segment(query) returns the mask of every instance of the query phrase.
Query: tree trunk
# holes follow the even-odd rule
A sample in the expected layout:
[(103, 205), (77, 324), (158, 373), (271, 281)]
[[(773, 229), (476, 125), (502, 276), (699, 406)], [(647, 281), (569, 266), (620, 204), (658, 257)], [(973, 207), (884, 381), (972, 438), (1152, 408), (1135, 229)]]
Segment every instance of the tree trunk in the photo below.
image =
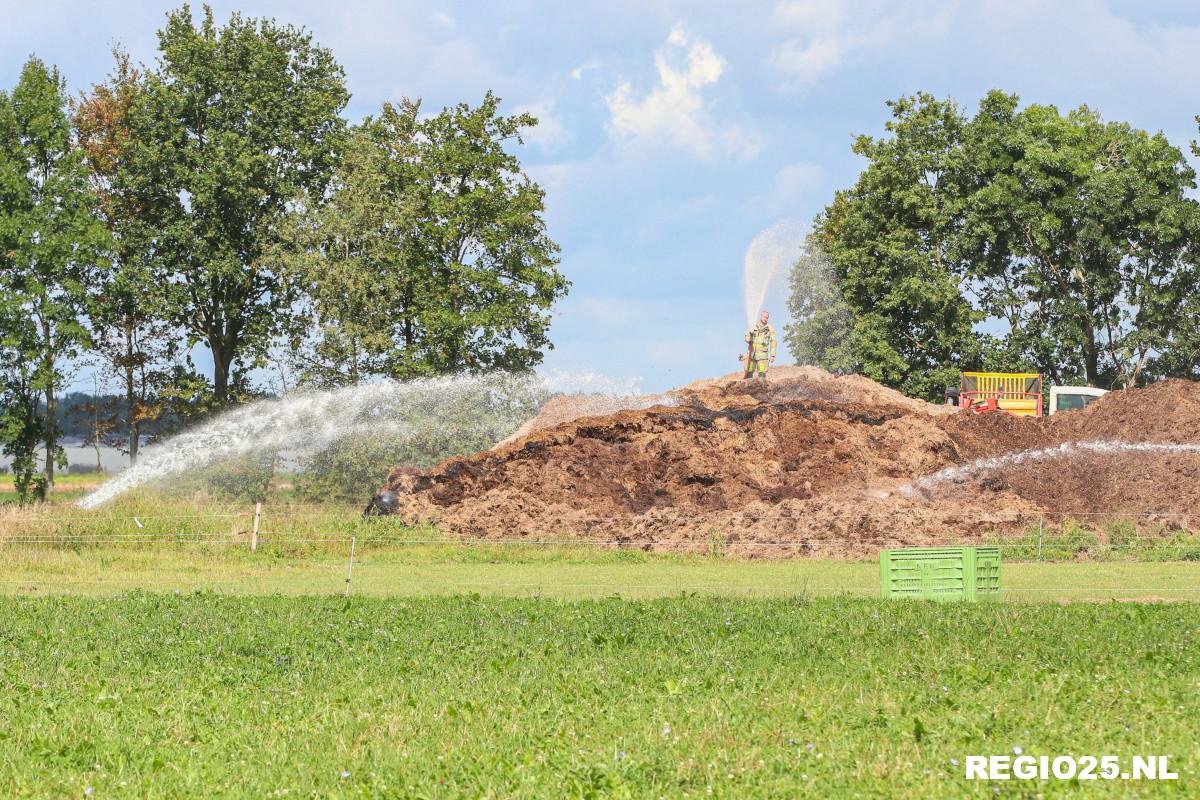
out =
[(137, 420), (140, 409), (136, 390), (135, 347), (133, 336), (133, 324), (127, 322), (125, 330), (125, 378), (128, 449), (131, 467), (136, 465), (139, 440), (139, 424)]
[[(48, 381), (45, 392), (46, 404), (46, 422), (44, 443), (46, 448), (45, 459), (45, 500), (50, 500), (53, 492), (55, 476), (55, 454), (57, 443), (57, 428), (55, 418), (56, 410), (54, 384), (52, 376)], [(52, 365), (54, 360), (48, 359)]]
[(55, 473), (55, 454), (57, 439), (54, 372), (55, 362), (53, 352), (53, 330), (48, 316), (42, 313), (43, 345), (45, 349), (43, 361), (46, 372), (45, 396), (46, 402), (46, 417), (44, 441), (45, 447), (45, 488), (44, 499), (49, 502), (53, 493)]
[(1086, 382), (1087, 386), (1095, 386), (1098, 380), (1098, 349), (1095, 339), (1095, 333), (1089, 317), (1083, 320), (1082, 326), (1086, 341), (1084, 349)]
[(229, 385), (230, 357), (224, 345), (224, 337), (219, 334), (215, 334), (209, 337), (210, 349), (212, 353), (214, 364), (214, 397), (219, 407), (227, 404), (229, 397)]
[(93, 445), (97, 459), (96, 464), (96, 469), (97, 473), (102, 473), (101, 444), (102, 435), (101, 430), (99, 396), (98, 385), (98, 380), (94, 375), (94, 388), (92, 401), (93, 419), (94, 426), (93, 431)]

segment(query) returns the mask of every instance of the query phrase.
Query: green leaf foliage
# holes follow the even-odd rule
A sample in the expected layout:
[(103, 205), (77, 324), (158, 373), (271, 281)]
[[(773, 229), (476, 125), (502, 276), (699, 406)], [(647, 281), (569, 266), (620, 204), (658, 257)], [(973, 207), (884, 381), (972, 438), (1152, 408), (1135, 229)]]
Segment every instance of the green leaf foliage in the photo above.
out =
[(5, 384), (5, 448), (17, 459), (18, 473), (26, 470), (31, 462), (31, 436), (39, 434), (44, 455), (44, 478), (46, 494), (53, 491), (55, 466), (66, 466), (55, 421), (55, 402), (64, 378), (64, 369), (91, 342), (84, 324), (88, 284), (98, 276), (106, 243), (106, 232), (93, 216), (94, 200), (89, 184), (87, 166), (72, 134), (64, 81), (58, 72), (35, 57), (28, 60), (12, 93), (0, 93), (0, 334)]
[(327, 198), (282, 220), (282, 260), (289, 285), (304, 299), (306, 311), (292, 335), (304, 382), (327, 386), (353, 384), (373, 375), (400, 379), (457, 372), (524, 371), (540, 363), (546, 347), (550, 305), (565, 294), (570, 283), (557, 270), (558, 247), (545, 231), (543, 189), (527, 177), (509, 146), (521, 143), (520, 129), (537, 124), (530, 115), (501, 116), (498, 99), (488, 92), (480, 106), (458, 105), (422, 121), (417, 103), (386, 104), (378, 118), (368, 118), (351, 132)]
[(100, 376), (116, 382), (121, 391), (120, 402), (109, 402), (100, 410), (111, 432), (105, 439), (124, 449), (135, 464), (145, 423), (161, 420), (168, 407), (165, 396), (171, 384), (184, 337), (171, 319), (163, 289), (156, 277), (157, 259), (156, 230), (146, 222), (143, 199), (137, 191), (139, 169), (137, 144), (132, 135), (132, 112), (143, 100), (144, 78), (124, 51), (114, 50), (115, 66), (112, 75), (73, 103), (73, 120), (79, 145), (87, 161), (92, 187), (97, 199), (96, 214), (109, 233), (108, 257), (111, 267), (91, 283), (88, 311), (94, 353), (99, 357)]
[(784, 335), (790, 352), (798, 362), (821, 365), (832, 370), (854, 370), (856, 365), (852, 349), (850, 345), (854, 315), (841, 293), (840, 285), (832, 265), (813, 236), (809, 236), (790, 274), (789, 312), (792, 322), (785, 327)]
[(348, 99), (343, 72), (329, 51), (313, 43), (310, 34), (294, 27), (235, 15), (220, 29), (207, 6), (198, 27), (187, 5), (170, 15), (159, 37), (160, 57), (156, 68), (146, 75), (143, 96), (131, 112), (138, 168), (134, 188), (144, 200), (144, 218), (159, 231), (155, 246), (161, 258), (160, 279), (173, 320), (210, 349), (215, 363), (213, 395), (218, 405), (228, 401), (262, 357), (289, 310), (276, 265), (266, 258), (270, 223), (296, 196), (320, 196), (335, 162), (345, 123), (339, 115)]
[[(853, 149), (869, 162), (853, 188), (841, 191), (816, 220), (814, 240), (828, 259), (852, 321), (847, 339), (854, 360), (870, 376), (915, 395), (937, 398), (943, 385), (956, 384), (960, 369), (1037, 370), (1059, 384), (1083, 383), (1108, 387), (1126, 386), (1168, 375), (1195, 376), (1200, 350), (1196, 324), (1200, 206), (1189, 195), (1195, 188), (1195, 175), (1180, 151), (1162, 136), (1103, 119), (1086, 105), (1063, 116), (1054, 106), (1031, 105), (1021, 110), (1017, 96), (993, 91), (984, 97), (974, 118), (966, 116), (955, 103), (923, 93), (888, 103), (892, 113), (884, 138), (858, 137)], [(801, 319), (791, 336), (821, 336), (818, 317)]]

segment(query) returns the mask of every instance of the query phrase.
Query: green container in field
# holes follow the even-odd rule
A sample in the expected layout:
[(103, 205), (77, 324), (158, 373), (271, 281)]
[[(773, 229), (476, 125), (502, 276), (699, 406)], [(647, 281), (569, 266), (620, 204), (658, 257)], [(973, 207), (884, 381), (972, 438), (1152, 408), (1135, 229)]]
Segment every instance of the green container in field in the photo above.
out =
[(936, 600), (964, 600), (969, 601), (999, 599), (1000, 589), (1000, 552), (998, 547), (974, 546), (956, 547), (917, 547), (880, 551), (881, 586), (882, 596), (886, 598), (906, 598)]

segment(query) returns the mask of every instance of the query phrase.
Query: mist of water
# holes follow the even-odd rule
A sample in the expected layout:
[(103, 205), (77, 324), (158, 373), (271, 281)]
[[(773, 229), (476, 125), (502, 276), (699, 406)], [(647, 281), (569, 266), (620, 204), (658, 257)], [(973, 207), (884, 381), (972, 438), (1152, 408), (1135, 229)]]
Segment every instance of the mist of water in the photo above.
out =
[(793, 221), (784, 221), (762, 231), (757, 235), (746, 250), (743, 267), (743, 292), (747, 329), (753, 328), (766, 299), (768, 290), (774, 281), (783, 275), (800, 254), (804, 237), (804, 227)]
[(555, 394), (597, 394), (634, 399), (639, 395), (633, 382), (617, 382), (596, 374), (515, 375), (501, 374), (443, 377), (405, 381), (386, 381), (325, 391), (302, 391), (237, 407), (159, 444), (131, 467), (78, 502), (79, 507), (89, 510), (144, 484), (249, 455), (284, 451), (292, 459), (319, 452), (340, 442), (363, 436), (385, 436), (402, 446), (407, 440), (476, 442), (485, 448), (511, 434)]
[(1136, 453), (1175, 454), (1200, 454), (1200, 444), (1184, 444), (1108, 441), (1067, 442), (1057, 446), (1027, 450), (996, 457), (978, 459), (967, 464), (949, 467), (921, 478), (915, 482), (899, 489), (902, 494), (913, 497), (947, 482), (963, 481), (984, 473), (1042, 460), (1073, 457), (1081, 453), (1090, 453), (1106, 455), (1118, 455)]

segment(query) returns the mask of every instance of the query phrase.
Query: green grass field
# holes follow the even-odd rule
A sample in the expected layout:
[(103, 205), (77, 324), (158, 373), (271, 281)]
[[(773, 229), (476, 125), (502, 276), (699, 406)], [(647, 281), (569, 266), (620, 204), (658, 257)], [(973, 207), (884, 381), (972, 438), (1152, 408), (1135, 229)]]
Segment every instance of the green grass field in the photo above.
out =
[[(1196, 795), (1200, 759), (1200, 604), (941, 605), (856, 599), (747, 599), (686, 596), (642, 601), (479, 597), (367, 598), (136, 593), (98, 603), (89, 597), (0, 598), (0, 795), (25, 797), (297, 797), (840, 797), (1081, 796)], [(969, 754), (1011, 754), (1016, 747), (1029, 754), (1166, 754), (1179, 779), (1175, 784), (965, 782), (960, 765)]]
[[(599, 598), (615, 595), (630, 598), (666, 597), (687, 593), (741, 597), (878, 596), (878, 565), (872, 561), (825, 560), (742, 560), (570, 547), (412, 545), (405, 547), (367, 548), (357, 551), (351, 583), (352, 595), (417, 596), (475, 593), (487, 595), (573, 599)], [(60, 594), (112, 595), (135, 589), (166, 592), (208, 590), (232, 594), (342, 594), (349, 569), (348, 546), (343, 542), (337, 547), (299, 555), (286, 548), (266, 547), (253, 555), (241, 546), (196, 544), (37, 549), (13, 545), (0, 548), (6, 566), (0, 579), (0, 593), (32, 596)], [(1134, 600), (1200, 600), (1200, 562), (1006, 562), (1002, 572), (1003, 599), (1030, 602)]]
[[(1072, 527), (1023, 538), (1003, 562), (1003, 603), (970, 605), (880, 601), (875, 560), (746, 560), (732, 548), (701, 555), (658, 554), (566, 543), (506, 545), (448, 543), (436, 529), (362, 518), (355, 508), (277, 501), (261, 518), (259, 551), (249, 552), (252, 505), (141, 494), (87, 514), (59, 504), (0, 510), (0, 797), (962, 797), (1031, 797), (1200, 795), (1200, 543), (1188, 532), (1139, 539), (1114, 526), (1101, 538)], [(1012, 754), (1015, 748), (1034, 755), (1167, 755), (1178, 782), (966, 782), (965, 755)], [(345, 593), (351, 534), (358, 540), (349, 598)]]

